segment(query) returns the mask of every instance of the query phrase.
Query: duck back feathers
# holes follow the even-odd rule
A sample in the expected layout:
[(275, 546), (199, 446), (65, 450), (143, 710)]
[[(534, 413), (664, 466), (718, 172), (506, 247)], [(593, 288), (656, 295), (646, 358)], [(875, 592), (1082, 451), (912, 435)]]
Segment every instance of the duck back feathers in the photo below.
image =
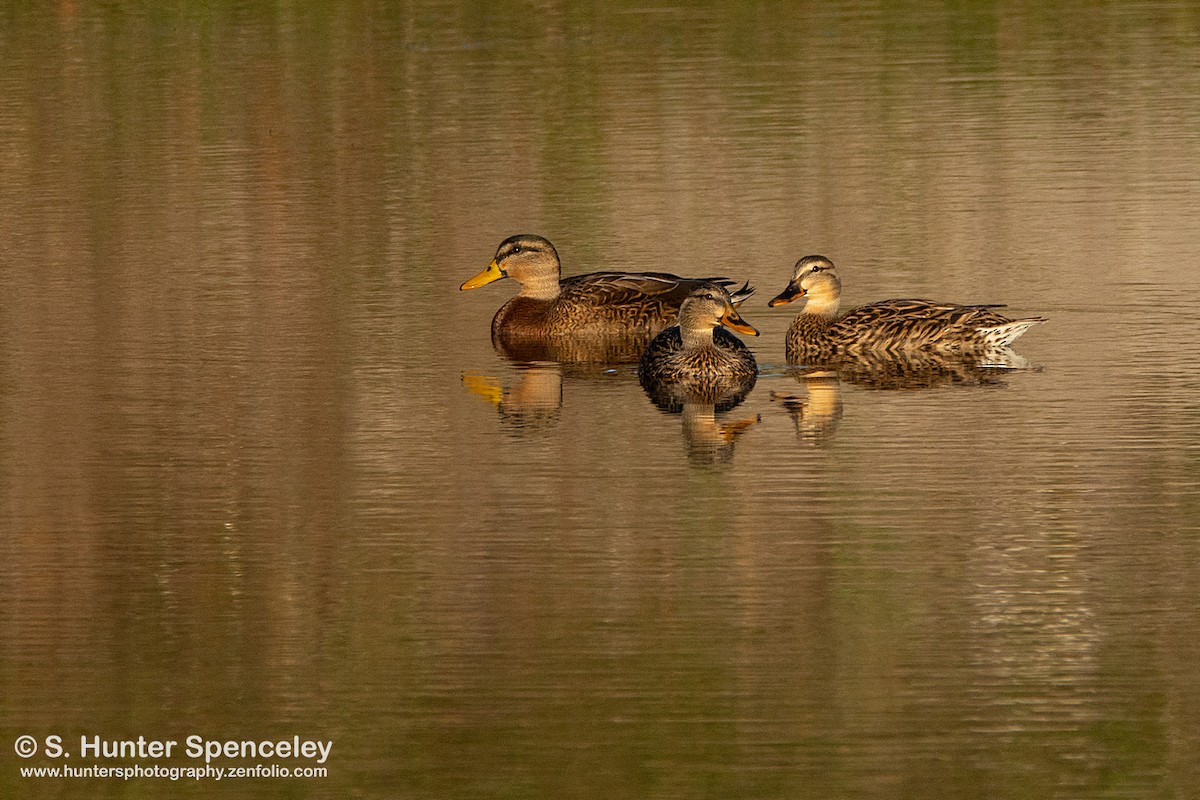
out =
[(1041, 317), (1013, 320), (995, 311), (1005, 306), (993, 304), (971, 305), (937, 302), (920, 299), (894, 299), (858, 306), (839, 316), (841, 282), (832, 263), (823, 257), (809, 256), (797, 262), (794, 277), (784, 292), (771, 301), (772, 306), (802, 298), (805, 305), (790, 327), (786, 337), (787, 360), (794, 362), (836, 354), (869, 352), (896, 353), (925, 350), (946, 353), (984, 353), (1008, 346), (1031, 327), (1047, 321)]
[(949, 351), (975, 350), (1011, 344), (1020, 334), (1044, 320), (1040, 318), (1014, 321), (994, 311), (1004, 305), (964, 305), (916, 299), (898, 299), (855, 307), (839, 318), (829, 329), (830, 340), (846, 349), (883, 350), (926, 349)]

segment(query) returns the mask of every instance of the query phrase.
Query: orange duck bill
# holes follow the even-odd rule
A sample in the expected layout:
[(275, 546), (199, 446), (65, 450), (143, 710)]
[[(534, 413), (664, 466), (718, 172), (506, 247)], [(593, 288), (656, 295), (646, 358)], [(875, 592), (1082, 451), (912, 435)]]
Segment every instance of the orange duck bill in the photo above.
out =
[(737, 332), (748, 335), (755, 336), (759, 336), (759, 331), (747, 323), (740, 316), (737, 310), (732, 306), (727, 306), (725, 311), (720, 320), (721, 324)]
[(768, 302), (768, 307), (773, 307), (790, 303), (796, 299), (804, 296), (807, 292), (794, 281), (788, 284), (784, 291)]

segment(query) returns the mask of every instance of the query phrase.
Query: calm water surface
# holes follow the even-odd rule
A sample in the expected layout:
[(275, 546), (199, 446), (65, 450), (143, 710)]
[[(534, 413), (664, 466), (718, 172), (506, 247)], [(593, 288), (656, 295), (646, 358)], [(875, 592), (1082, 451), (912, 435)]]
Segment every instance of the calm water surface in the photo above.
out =
[[(844, 3), (807, 5), (243, 4), (143, 6), (60, 2), (0, 11), (0, 774), (0, 795), (38, 797), (162, 795), (543, 798), (1187, 798), (1200, 780), (1200, 325), (1200, 12), (1195, 5), (1145, 2), (1028, 6)], [(750, 342), (763, 373), (740, 406), (664, 413), (646, 398), (630, 365), (513, 363), (492, 349), (487, 326), (512, 285), (458, 292), (508, 234), (530, 231), (552, 239), (569, 273), (616, 268), (731, 275), (760, 289), (741, 311), (764, 335)], [(785, 366), (782, 340), (793, 310), (765, 308), (800, 256), (817, 251), (839, 263), (850, 305), (894, 296), (1008, 304), (1014, 314), (1050, 317), (1018, 343), (1028, 369), (945, 372), (913, 384), (804, 373)], [(25, 779), (12, 744), (21, 735), (332, 739), (327, 779), (189, 783)]]

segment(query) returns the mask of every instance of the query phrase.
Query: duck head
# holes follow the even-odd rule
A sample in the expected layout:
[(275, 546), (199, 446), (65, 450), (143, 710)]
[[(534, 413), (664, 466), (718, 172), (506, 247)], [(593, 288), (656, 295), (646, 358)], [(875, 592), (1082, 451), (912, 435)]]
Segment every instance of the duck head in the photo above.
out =
[(793, 277), (786, 288), (768, 303), (769, 307), (787, 304), (801, 298), (806, 301), (801, 311), (813, 314), (836, 315), (840, 301), (841, 282), (834, 265), (829, 259), (818, 255), (810, 255), (799, 260), (795, 265)]
[(488, 267), (462, 284), (460, 290), (474, 289), (505, 278), (512, 278), (522, 286), (521, 295), (542, 299), (551, 299), (559, 295), (560, 262), (557, 252), (548, 240), (540, 236), (529, 234), (521, 234), (510, 237), (502, 242)]
[(741, 334), (759, 336), (759, 331), (747, 323), (740, 315), (734, 305), (728, 292), (718, 284), (707, 284), (694, 290), (684, 299), (679, 312), (679, 326), (685, 343), (705, 341), (712, 342), (712, 330), (721, 324)]

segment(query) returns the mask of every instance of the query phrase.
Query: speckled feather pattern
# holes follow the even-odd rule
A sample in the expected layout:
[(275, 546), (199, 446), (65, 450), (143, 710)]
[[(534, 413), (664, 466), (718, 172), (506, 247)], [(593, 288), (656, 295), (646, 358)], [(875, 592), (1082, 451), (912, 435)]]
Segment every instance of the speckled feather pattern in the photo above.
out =
[[(502, 306), (493, 319), (492, 337), (506, 340), (567, 335), (642, 337), (648, 339), (677, 320), (680, 305), (690, 292), (707, 282), (730, 288), (735, 283), (726, 278), (689, 279), (663, 273), (632, 273), (598, 272), (561, 279), (559, 296), (546, 301), (516, 295)], [(740, 301), (754, 290), (744, 287), (733, 292), (735, 301)]]
[(712, 343), (685, 350), (679, 326), (673, 326), (663, 331), (655, 338), (641, 358), (638, 373), (643, 385), (674, 384), (684, 391), (705, 395), (720, 395), (753, 383), (757, 376), (757, 365), (753, 355), (742, 341), (723, 328), (714, 328)]
[(786, 339), (786, 352), (789, 360), (794, 361), (815, 355), (876, 351), (929, 350), (943, 352), (981, 352), (1007, 346), (1031, 326), (1045, 321), (1041, 318), (1011, 320), (996, 312), (997, 305), (961, 305), (914, 299), (899, 299), (879, 302), (856, 307), (840, 317), (801, 313), (789, 328)]

